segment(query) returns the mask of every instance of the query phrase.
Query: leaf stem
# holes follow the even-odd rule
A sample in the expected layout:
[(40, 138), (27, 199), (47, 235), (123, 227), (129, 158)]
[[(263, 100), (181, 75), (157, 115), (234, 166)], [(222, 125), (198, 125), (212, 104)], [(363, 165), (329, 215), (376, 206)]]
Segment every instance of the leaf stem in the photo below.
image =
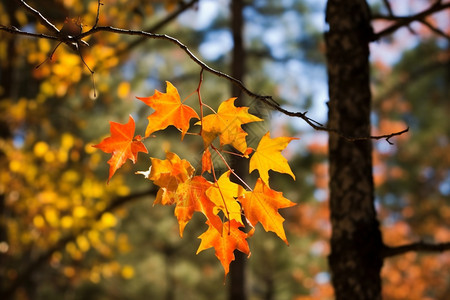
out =
[[(214, 184), (217, 184), (217, 187), (221, 196), (224, 205), (225, 211), (226, 216), (227, 214), (227, 219), (230, 220), (230, 214), (228, 209), (227, 206), (225, 199), (218, 183), (217, 177), (216, 177), (215, 173), (215, 169), (213, 163), (213, 161), (211, 161), (212, 165), (212, 172), (214, 180)], [(230, 229), (229, 231), (228, 235), (230, 233)]]
[(222, 154), (220, 152), (215, 146), (211, 144), (211, 148), (216, 152), (225, 164), (228, 169), (240, 182), (244, 184), (246, 188), (250, 191), (253, 191), (251, 187), (241, 178), (239, 177), (229, 165), (226, 161)]

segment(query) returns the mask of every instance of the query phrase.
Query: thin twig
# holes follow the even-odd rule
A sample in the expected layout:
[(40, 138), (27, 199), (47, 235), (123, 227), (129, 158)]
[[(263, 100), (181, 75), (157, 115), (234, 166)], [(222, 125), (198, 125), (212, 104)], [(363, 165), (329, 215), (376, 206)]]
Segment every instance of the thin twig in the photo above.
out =
[(407, 26), (411, 23), (415, 21), (420, 21), (424, 19), (428, 16), (436, 12), (444, 10), (450, 7), (450, 3), (442, 3), (441, 1), (437, 1), (427, 9), (417, 14), (410, 16), (400, 17), (402, 16), (393, 16), (375, 15), (371, 18), (374, 20), (380, 19), (383, 20), (397, 21), (394, 24), (373, 35), (373, 41), (377, 40), (386, 35), (391, 34), (401, 27)]
[(450, 242), (447, 242), (434, 244), (426, 243), (421, 241), (414, 243), (408, 244), (396, 247), (384, 246), (383, 253), (383, 258), (391, 257), (399, 255), (404, 254), (411, 251), (422, 252), (442, 252), (450, 250)]
[(52, 40), (60, 41), (60, 37), (56, 36), (48, 35), (49, 34), (34, 33), (23, 31), (19, 29), (14, 26), (9, 26), (1, 25), (0, 23), (0, 31), (4, 31), (9, 33), (14, 34), (22, 35), (36, 38), (40, 38)]
[(450, 36), (448, 35), (444, 32), (427, 21), (423, 19), (419, 21), (426, 26), (435, 33), (445, 38), (450, 41)]
[(96, 18), (93, 28), (97, 27), (99, 21), (100, 11), (100, 6), (104, 4), (100, 2), (102, 1), (100, 0), (98, 0), (98, 4)]
[[(372, 139), (376, 140), (385, 139), (390, 145), (394, 145), (393, 144), (390, 140), (392, 137), (401, 135), (409, 131), (409, 127), (407, 127), (407, 128), (401, 131), (389, 134), (377, 136), (370, 136), (369, 138)], [(352, 141), (367, 140), (368, 138), (366, 137), (356, 137), (354, 138), (346, 138), (347, 140)]]
[(389, 0), (383, 0), (384, 5), (385, 3), (386, 8), (388, 11), (389, 16), (394, 16), (391, 4), (390, 4)]
[(40, 22), (43, 26), (44, 26), (50, 31), (54, 33), (59, 34), (60, 33), (59, 29), (57, 29), (55, 25), (54, 25), (49, 21), (38, 11), (29, 5), (23, 0), (18, 0), (19, 3), (26, 8), (27, 12), (28, 11), (36, 17)]
[(62, 42), (59, 42), (50, 53), (45, 60), (35, 67), (35, 69), (41, 68), (39, 67), (43, 65), (43, 64), (49, 60), (51, 61), (55, 52), (59, 46), (60, 46)]
[[(180, 4), (179, 8), (168, 15), (163, 19), (155, 24), (143, 30), (149, 32), (156, 32), (169, 23), (175, 19), (181, 14), (187, 10), (200, 0), (192, 0), (189, 2)], [(126, 46), (116, 50), (117, 51), (102, 59), (106, 60), (111, 59), (109, 58), (120, 56), (128, 52), (135, 47), (141, 44), (148, 39), (144, 38), (146, 37), (141, 37), (127, 44)]]

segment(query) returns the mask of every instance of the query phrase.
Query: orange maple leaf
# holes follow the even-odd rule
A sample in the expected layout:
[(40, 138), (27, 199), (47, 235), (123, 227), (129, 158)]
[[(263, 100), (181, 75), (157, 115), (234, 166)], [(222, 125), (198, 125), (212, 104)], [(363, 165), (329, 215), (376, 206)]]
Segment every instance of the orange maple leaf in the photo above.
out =
[(258, 178), (254, 190), (250, 192), (245, 192), (239, 199), (243, 207), (245, 215), (248, 221), (254, 226), (259, 222), (261, 223), (265, 230), (275, 232), (287, 245), (288, 243), (283, 226), (284, 218), (278, 213), (278, 209), (290, 207), (296, 205), (296, 204), (283, 197), (281, 192), (278, 192), (269, 188), (260, 177)]
[(199, 236), (201, 243), (197, 251), (197, 254), (206, 249), (214, 247), (216, 256), (220, 261), (225, 271), (225, 277), (229, 271), (229, 265), (235, 258), (233, 251), (236, 249), (250, 256), (250, 249), (246, 240), (247, 234), (239, 229), (239, 228), (244, 226), (233, 219), (224, 223), (222, 232), (217, 231), (214, 227), (209, 224), (208, 230)]
[(273, 138), (275, 139), (270, 138), (270, 131), (263, 136), (258, 145), (250, 160), (249, 167), (249, 173), (256, 169), (258, 170), (261, 178), (268, 186), (269, 182), (269, 169), (281, 173), (285, 173), (291, 175), (295, 181), (295, 176), (292, 172), (286, 159), (282, 156), (281, 151), (285, 149), (289, 142), (298, 138), (283, 137)]
[(138, 152), (143, 152), (148, 153), (148, 152), (145, 146), (141, 141), (142, 137), (138, 135), (133, 138), (135, 131), (135, 123), (130, 114), (128, 123), (122, 124), (114, 122), (110, 122), (110, 128), (111, 136), (106, 138), (100, 143), (93, 146), (107, 153), (112, 153), (112, 158), (107, 162), (110, 166), (108, 182), (117, 170), (129, 159), (134, 163), (136, 163)]
[(164, 205), (170, 205), (175, 202), (175, 198), (173, 194), (177, 191), (179, 184), (186, 182), (191, 178), (195, 170), (187, 160), (181, 158), (176, 154), (168, 151), (166, 154), (166, 159), (162, 160), (155, 158), (151, 158), (151, 163), (150, 172), (148, 178), (156, 185), (160, 186), (160, 189), (157, 194), (154, 204), (160, 203)]
[(147, 137), (154, 132), (160, 130), (164, 129), (171, 125), (173, 125), (181, 131), (182, 135), (182, 139), (188, 130), (190, 125), (189, 123), (191, 118), (199, 118), (196, 112), (189, 106), (182, 103), (177, 89), (167, 80), (167, 86), (166, 93), (161, 93), (157, 89), (152, 97), (135, 97), (155, 110), (148, 118), (149, 123), (146, 129), (145, 136)]
[(214, 212), (215, 204), (206, 196), (206, 192), (213, 184), (200, 176), (193, 176), (195, 170), (187, 160), (182, 159), (174, 153), (170, 152), (166, 152), (166, 160), (151, 158), (152, 164), (149, 170), (144, 172), (141, 171), (136, 173), (142, 174), (156, 185), (160, 186), (155, 199), (154, 204), (170, 205), (174, 204), (176, 205), (174, 213), (177, 218), (179, 225), (180, 236), (182, 237), (184, 229), (195, 211), (203, 213), (212, 225), (218, 230), (222, 231), (222, 221)]
[(202, 136), (207, 147), (219, 135), (221, 146), (229, 144), (242, 153), (247, 152), (247, 146), (246, 139), (247, 134), (241, 127), (240, 125), (263, 120), (253, 115), (248, 113), (248, 107), (237, 107), (233, 104), (236, 98), (230, 98), (220, 104), (217, 113), (205, 116), (202, 121)]
[(206, 217), (209, 223), (220, 232), (222, 231), (222, 221), (214, 212), (215, 204), (207, 197), (206, 192), (208, 188), (212, 186), (212, 183), (208, 181), (202, 176), (195, 176), (184, 183), (180, 184), (176, 192), (176, 200), (175, 215), (178, 219), (180, 231), (180, 236), (182, 236), (183, 230), (195, 211), (203, 213)]
[(234, 220), (242, 225), (241, 207), (236, 199), (244, 192), (244, 188), (238, 184), (230, 181), (229, 177), (231, 172), (227, 170), (206, 192), (206, 194), (211, 201), (215, 204), (215, 213), (222, 211), (225, 216), (228, 220)]

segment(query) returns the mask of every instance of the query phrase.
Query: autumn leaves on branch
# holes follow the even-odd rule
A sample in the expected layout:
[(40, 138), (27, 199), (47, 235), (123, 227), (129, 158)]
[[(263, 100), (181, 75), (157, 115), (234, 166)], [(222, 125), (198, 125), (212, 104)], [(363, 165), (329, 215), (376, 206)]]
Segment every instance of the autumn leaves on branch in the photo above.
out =
[[(167, 93), (157, 91), (150, 97), (136, 97), (155, 110), (148, 117), (148, 124), (144, 137), (135, 134), (135, 122), (131, 116), (126, 124), (111, 122), (111, 136), (94, 146), (111, 155), (108, 181), (120, 167), (129, 159), (135, 163), (139, 152), (148, 153), (143, 141), (152, 137), (155, 132), (163, 130), (170, 126), (176, 127), (181, 133), (181, 140), (187, 134), (200, 136), (205, 147), (201, 158), (202, 170), (198, 171), (186, 160), (171, 152), (167, 152), (164, 160), (151, 157), (151, 166), (148, 171), (136, 172), (143, 175), (159, 187), (154, 204), (175, 205), (174, 213), (178, 220), (181, 237), (185, 227), (192, 217), (195, 211), (205, 215), (208, 230), (198, 237), (202, 240), (197, 252), (213, 247), (227, 274), (236, 249), (250, 256), (250, 250), (246, 239), (252, 235), (257, 223), (261, 223), (265, 230), (274, 232), (288, 245), (283, 226), (284, 219), (277, 210), (295, 205), (269, 186), (269, 170), (289, 174), (295, 179), (286, 159), (280, 154), (294, 138), (286, 137), (271, 138), (269, 131), (262, 137), (256, 149), (248, 148), (246, 140), (247, 133), (241, 125), (263, 120), (247, 112), (249, 107), (238, 107), (234, 105), (235, 98), (231, 98), (221, 103), (217, 112), (202, 101), (200, 94), (200, 83), (197, 92), (200, 109), (200, 117), (192, 107), (181, 101), (178, 91), (171, 83), (167, 81)], [(253, 189), (230, 168), (222, 152), (236, 155), (248, 159), (250, 173), (257, 169), (259, 176)], [(218, 175), (210, 153), (215, 153), (223, 162), (228, 170), (222, 174)], [(200, 129), (196, 132), (191, 132), (191, 118), (200, 120), (192, 126)], [(204, 107), (208, 108), (212, 113), (203, 116)], [(230, 146), (238, 152), (229, 152), (223, 148)], [(229, 180), (232, 174), (240, 183), (236, 183)], [(210, 173), (211, 182), (204, 177), (205, 173)], [(241, 230), (247, 226), (251, 228), (247, 233)]]

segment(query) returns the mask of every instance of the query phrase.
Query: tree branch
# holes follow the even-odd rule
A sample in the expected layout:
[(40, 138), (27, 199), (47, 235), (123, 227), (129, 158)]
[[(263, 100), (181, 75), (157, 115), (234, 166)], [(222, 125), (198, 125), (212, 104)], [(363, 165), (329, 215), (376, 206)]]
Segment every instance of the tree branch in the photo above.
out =
[[(70, 242), (74, 241), (80, 235), (90, 229), (92, 224), (88, 224), (78, 229), (59, 239), (55, 244), (35, 258), (31, 260), (31, 262), (20, 271), (13, 281), (9, 283), (8, 287), (4, 291), (0, 291), (0, 299), (10, 299), (18, 288), (32, 276), (33, 274), (40, 266), (48, 261), (54, 253), (62, 249)], [(100, 220), (103, 214), (111, 211), (135, 199), (146, 196), (156, 194), (156, 188), (154, 185), (152, 188), (144, 191), (116, 198), (111, 201), (107, 207), (97, 213), (93, 219), (97, 221)]]
[(450, 3), (442, 3), (441, 1), (437, 1), (427, 9), (417, 14), (410, 16), (403, 16), (405, 17), (389, 15), (388, 16), (382, 15), (375, 15), (371, 18), (374, 20), (384, 20), (397, 21), (394, 24), (386, 28), (379, 32), (374, 34), (372, 41), (378, 40), (382, 37), (386, 35), (391, 34), (401, 27), (407, 26), (411, 23), (415, 21), (419, 21), (423, 20), (430, 15), (448, 8), (450, 8)]
[(41, 24), (46, 27), (49, 31), (59, 35), (60, 32), (59, 29), (57, 29), (55, 25), (54, 25), (49, 21), (38, 11), (29, 5), (23, 0), (17, 0), (19, 3), (21, 5), (29, 12), (36, 17)]
[[(166, 25), (172, 21), (182, 13), (191, 7), (200, 0), (192, 0), (189, 2), (180, 4), (179, 8), (168, 15), (163, 19), (150, 27), (143, 31), (150, 32), (155, 32), (159, 30)], [(113, 56), (118, 56), (122, 55), (147, 40), (144, 36), (133, 41), (126, 46), (118, 50), (113, 54), (105, 59), (111, 58)]]
[(450, 250), (450, 242), (434, 244), (426, 243), (421, 241), (414, 243), (408, 244), (396, 247), (384, 246), (383, 254), (383, 258), (393, 257), (394, 256), (403, 254), (411, 251), (422, 252), (442, 252)]
[(13, 34), (22, 35), (37, 38), (42, 38), (51, 40), (60, 41), (60, 37), (45, 34), (33, 33), (20, 30), (14, 26), (7, 26), (0, 24), (0, 31), (4, 31)]
[(423, 19), (419, 21), (426, 26), (432, 31), (437, 34), (445, 38), (450, 41), (450, 36), (448, 35), (444, 32), (427, 21)]
[[(349, 141), (354, 141), (372, 139), (385, 139), (389, 144), (393, 144), (388, 140), (393, 137), (401, 134), (409, 130), (408, 128), (404, 130), (386, 135), (361, 137), (347, 136), (335, 129), (327, 127), (320, 123), (306, 116), (307, 112), (292, 112), (282, 108), (278, 102), (274, 100), (272, 96), (268, 95), (260, 95), (251, 91), (239, 80), (227, 74), (212, 68), (194, 55), (188, 47), (175, 38), (164, 34), (157, 34), (144, 31), (123, 29), (109, 26), (94, 26), (89, 30), (76, 36), (68, 36), (60, 34), (57, 36), (51, 36), (35, 34), (28, 34), (15, 28), (3, 26), (0, 25), (0, 31), (2, 30), (10, 33), (27, 35), (38, 38), (49, 38), (63, 42), (73, 49), (73, 45), (86, 44), (82, 39), (98, 32), (108, 32), (125, 35), (138, 36), (145, 38), (157, 39), (169, 41), (183, 50), (190, 58), (194, 62), (201, 67), (201, 69), (231, 82), (247, 95), (262, 102), (271, 108), (284, 114), (291, 117), (297, 117), (303, 120), (312, 128), (319, 131), (324, 131), (336, 134)], [(22, 2), (23, 0), (18, 0)], [(100, 0), (99, 5), (100, 8)]]

